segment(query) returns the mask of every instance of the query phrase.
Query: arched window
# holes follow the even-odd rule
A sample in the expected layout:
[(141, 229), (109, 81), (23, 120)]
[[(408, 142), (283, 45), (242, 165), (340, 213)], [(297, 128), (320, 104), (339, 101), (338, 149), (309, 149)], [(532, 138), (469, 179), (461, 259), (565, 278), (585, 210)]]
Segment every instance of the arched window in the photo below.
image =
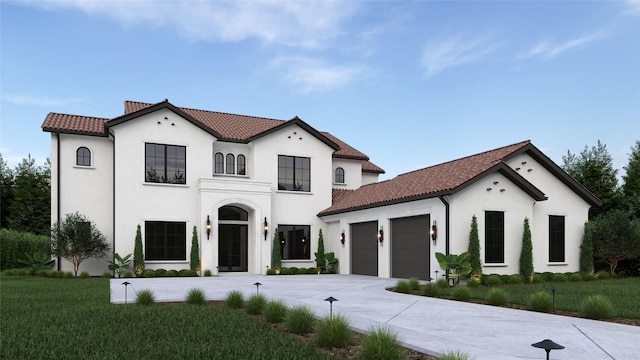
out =
[(246, 159), (244, 155), (238, 155), (237, 158), (237, 174), (240, 175), (246, 175)]
[(345, 173), (343, 168), (339, 167), (335, 169), (335, 183), (345, 183)]
[(230, 153), (226, 155), (226, 174), (235, 174), (235, 156), (232, 154)]
[(224, 156), (222, 153), (218, 152), (219, 153), (215, 153), (215, 158), (214, 173), (224, 173)]
[(76, 165), (79, 166), (91, 166), (91, 154), (90, 150), (86, 147), (79, 147), (76, 152)]

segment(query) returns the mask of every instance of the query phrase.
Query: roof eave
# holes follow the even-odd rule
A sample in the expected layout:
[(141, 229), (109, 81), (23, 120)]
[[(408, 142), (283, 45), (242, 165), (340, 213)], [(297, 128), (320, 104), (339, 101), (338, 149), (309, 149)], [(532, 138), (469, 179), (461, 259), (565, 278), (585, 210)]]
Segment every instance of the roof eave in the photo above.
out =
[(296, 116), (295, 117), (277, 126), (271, 128), (267, 130), (248, 138), (246, 141), (248, 143), (273, 133), (282, 129), (293, 125), (297, 125), (306, 131), (319, 140), (327, 145), (335, 151), (340, 149), (339, 145), (332, 141), (317, 130), (305, 122), (301, 119)]

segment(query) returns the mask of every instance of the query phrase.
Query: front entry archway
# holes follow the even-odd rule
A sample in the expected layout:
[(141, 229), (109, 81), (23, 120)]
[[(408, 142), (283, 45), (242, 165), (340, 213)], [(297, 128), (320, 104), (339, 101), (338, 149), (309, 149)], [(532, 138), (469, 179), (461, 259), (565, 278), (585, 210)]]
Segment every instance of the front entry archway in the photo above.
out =
[(218, 272), (244, 272), (248, 271), (248, 212), (238, 207), (232, 206), (220, 207), (218, 216), (219, 220), (218, 231)]

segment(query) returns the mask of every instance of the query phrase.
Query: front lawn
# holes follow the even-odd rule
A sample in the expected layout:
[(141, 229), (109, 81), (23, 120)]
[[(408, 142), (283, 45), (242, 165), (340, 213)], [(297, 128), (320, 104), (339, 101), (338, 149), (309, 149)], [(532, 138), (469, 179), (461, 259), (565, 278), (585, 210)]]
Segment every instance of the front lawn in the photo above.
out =
[(0, 281), (0, 359), (220, 359), (334, 359), (328, 355), (307, 344), (279, 333), (266, 324), (252, 319), (244, 313), (217, 306), (158, 306), (114, 305), (109, 302), (109, 279), (99, 278), (77, 279), (56, 279), (22, 276), (3, 276)]

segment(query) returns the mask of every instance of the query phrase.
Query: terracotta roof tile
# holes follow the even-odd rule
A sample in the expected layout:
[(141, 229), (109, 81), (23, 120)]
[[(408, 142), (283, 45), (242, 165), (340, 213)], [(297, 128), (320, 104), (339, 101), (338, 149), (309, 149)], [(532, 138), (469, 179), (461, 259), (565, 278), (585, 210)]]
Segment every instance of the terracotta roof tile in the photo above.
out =
[(340, 149), (333, 154), (334, 157), (343, 158), (355, 159), (360, 160), (369, 160), (368, 156), (359, 151), (333, 135), (327, 132), (320, 132), (325, 136), (338, 145), (339, 145)]
[(385, 172), (386, 171), (373, 163), (369, 161), (364, 161), (362, 164), (362, 171), (364, 172), (373, 173), (384, 174)]
[(42, 125), (42, 130), (49, 132), (58, 132), (84, 134), (95, 135), (106, 135), (104, 124), (110, 119), (76, 115), (53, 113), (49, 113), (46, 117)]
[(501, 162), (507, 156), (527, 145), (531, 142), (526, 141), (514, 144), (414, 171), (399, 175), (389, 180), (364, 186), (342, 197), (329, 208), (319, 214), (324, 215), (362, 208), (370, 207), (417, 198), (424, 198), (452, 191)]
[(347, 189), (334, 189), (336, 188), (332, 189), (332, 204), (333, 204), (340, 201), (355, 190)]

